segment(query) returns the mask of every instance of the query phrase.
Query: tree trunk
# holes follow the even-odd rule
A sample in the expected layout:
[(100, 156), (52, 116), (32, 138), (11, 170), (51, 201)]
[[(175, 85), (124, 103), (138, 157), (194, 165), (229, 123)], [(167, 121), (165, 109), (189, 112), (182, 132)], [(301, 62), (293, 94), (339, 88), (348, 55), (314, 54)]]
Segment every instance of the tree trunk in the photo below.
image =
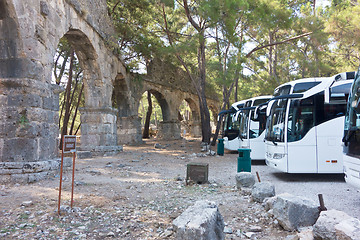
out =
[(152, 110), (152, 105), (151, 94), (148, 90), (147, 92), (148, 108), (147, 110), (146, 117), (145, 121), (143, 134), (143, 138), (150, 138), (149, 131), (150, 122), (151, 118)]
[(199, 39), (198, 58), (199, 73), (200, 91), (199, 101), (200, 105), (201, 127), (202, 125), (202, 142), (204, 142), (208, 144), (210, 144), (211, 133), (210, 120), (210, 115), (209, 110), (207, 104), (205, 92), (206, 74), (206, 68), (205, 47), (205, 41), (204, 30), (203, 30), (200, 35)]
[(72, 78), (73, 72), (74, 58), (74, 54), (75, 54), (73, 49), (71, 49), (71, 54), (69, 71), (69, 75), (65, 93), (65, 97), (64, 102), (65, 100), (65, 112), (64, 117), (63, 126), (61, 134), (60, 144), (59, 148), (61, 149), (62, 148), (63, 140), (63, 136), (66, 135), (67, 135), (67, 128), (69, 120), (70, 114), (70, 102), (71, 92)]
[(82, 92), (84, 88), (84, 83), (83, 83), (81, 88), (80, 91), (77, 103), (75, 110), (75, 111), (73, 119), (70, 130), (70, 135), (72, 135), (73, 130), (77, 114), (79, 105), (80, 105)]

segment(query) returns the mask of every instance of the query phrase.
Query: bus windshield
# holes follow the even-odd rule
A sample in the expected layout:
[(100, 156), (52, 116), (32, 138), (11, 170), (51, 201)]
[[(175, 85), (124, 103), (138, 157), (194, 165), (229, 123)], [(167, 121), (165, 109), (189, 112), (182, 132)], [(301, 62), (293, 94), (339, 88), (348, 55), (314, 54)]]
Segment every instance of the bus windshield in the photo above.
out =
[(247, 139), (247, 135), (248, 131), (247, 132), (248, 126), (249, 110), (244, 110), (239, 113), (239, 137), (242, 139)]
[(360, 156), (360, 76), (358, 73), (355, 79), (350, 92), (346, 117), (345, 115), (344, 135), (343, 142), (344, 140), (346, 148), (345, 151), (348, 155)]
[(305, 135), (315, 124), (314, 101), (314, 96), (309, 98), (300, 100), (292, 100), (290, 105), (288, 118), (287, 137), (287, 141), (290, 142), (301, 140)]
[(268, 130), (265, 137), (266, 140), (276, 142), (284, 142), (284, 134), (286, 110), (288, 100), (286, 99), (279, 99), (274, 101), (273, 105), (271, 106), (270, 115), (269, 115), (267, 124), (268, 124), (267, 128)]
[(229, 113), (228, 115), (227, 113), (224, 123), (224, 137), (228, 137), (229, 140), (233, 140), (234, 139), (238, 136), (239, 132), (239, 122), (236, 118), (236, 113)]

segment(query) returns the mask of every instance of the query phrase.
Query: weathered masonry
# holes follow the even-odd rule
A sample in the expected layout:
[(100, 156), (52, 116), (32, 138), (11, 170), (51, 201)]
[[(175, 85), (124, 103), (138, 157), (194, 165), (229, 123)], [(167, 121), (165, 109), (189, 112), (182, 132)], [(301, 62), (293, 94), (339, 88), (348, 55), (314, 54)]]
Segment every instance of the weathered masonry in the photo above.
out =
[[(58, 168), (58, 143), (59, 93), (64, 90), (51, 83), (53, 60), (60, 39), (65, 37), (75, 50), (84, 71), (85, 108), (81, 109), (81, 151), (91, 151), (94, 155), (117, 153), (122, 150), (122, 144), (141, 142), (141, 128), (138, 113), (139, 100), (144, 91), (150, 91), (156, 96), (162, 108), (164, 119), (161, 130), (161, 135), (168, 138), (180, 138), (179, 121), (177, 117), (179, 106), (182, 100), (186, 100), (192, 109), (194, 134), (199, 134), (199, 109), (196, 95), (190, 90), (183, 87), (191, 85), (189, 81), (179, 76), (176, 72), (165, 74), (160, 71), (161, 63), (154, 64), (152, 68), (154, 72), (142, 77), (128, 73), (120, 57), (113, 54), (111, 48), (113, 28), (107, 13), (106, 0), (89, 0), (85, 1), (75, 0), (0, 0), (0, 182), (31, 182), (44, 177), (50, 171)], [(214, 113), (218, 110), (215, 102), (210, 102)], [(117, 108), (113, 107), (112, 98), (116, 98)]]

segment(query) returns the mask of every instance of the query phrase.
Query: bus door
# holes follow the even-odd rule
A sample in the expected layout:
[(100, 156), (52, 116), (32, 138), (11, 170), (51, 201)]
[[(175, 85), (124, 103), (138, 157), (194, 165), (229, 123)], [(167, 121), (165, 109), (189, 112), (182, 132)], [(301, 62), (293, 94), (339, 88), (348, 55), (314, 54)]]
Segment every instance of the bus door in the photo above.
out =
[(287, 125), (287, 133), (288, 173), (316, 173), (317, 171), (316, 137), (315, 116), (314, 97), (312, 96), (305, 99), (299, 99), (291, 100), (289, 110)]
[(341, 85), (331, 88), (330, 103), (324, 103), (323, 96), (319, 95), (316, 99), (317, 114), (318, 114), (316, 123), (317, 127), (317, 143), (318, 165), (318, 173), (343, 173), (343, 169), (342, 138), (344, 130), (344, 116), (346, 112), (346, 103), (348, 96), (346, 93), (350, 85), (348, 84)]

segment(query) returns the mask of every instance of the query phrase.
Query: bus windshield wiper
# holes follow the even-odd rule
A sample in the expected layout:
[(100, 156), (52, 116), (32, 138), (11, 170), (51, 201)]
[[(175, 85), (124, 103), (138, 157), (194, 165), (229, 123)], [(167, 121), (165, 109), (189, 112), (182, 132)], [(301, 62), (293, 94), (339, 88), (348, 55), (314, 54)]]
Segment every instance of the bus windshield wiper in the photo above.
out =
[(270, 141), (276, 146), (278, 145), (274, 140)]
[(239, 137), (241, 140), (242, 142), (243, 140), (243, 138), (240, 134)]

